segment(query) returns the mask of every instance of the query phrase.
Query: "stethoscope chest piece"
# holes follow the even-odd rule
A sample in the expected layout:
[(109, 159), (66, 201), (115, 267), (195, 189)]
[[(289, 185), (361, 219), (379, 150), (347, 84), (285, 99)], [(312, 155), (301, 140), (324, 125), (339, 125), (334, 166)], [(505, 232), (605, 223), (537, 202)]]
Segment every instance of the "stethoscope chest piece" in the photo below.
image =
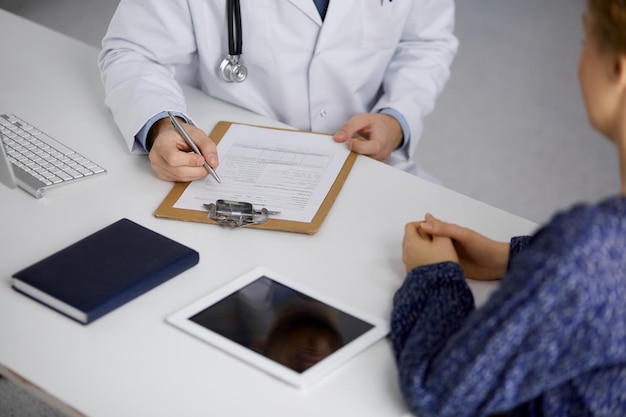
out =
[(239, 63), (240, 55), (229, 55), (221, 62), (219, 69), (219, 74), (222, 80), (226, 82), (243, 82), (247, 77), (247, 68), (243, 65)]
[(242, 52), (242, 40), (241, 13), (239, 0), (227, 0), (227, 16), (228, 38), (228, 54), (221, 63), (219, 67), (219, 76), (226, 82), (243, 82), (247, 77), (247, 68), (239, 62)]

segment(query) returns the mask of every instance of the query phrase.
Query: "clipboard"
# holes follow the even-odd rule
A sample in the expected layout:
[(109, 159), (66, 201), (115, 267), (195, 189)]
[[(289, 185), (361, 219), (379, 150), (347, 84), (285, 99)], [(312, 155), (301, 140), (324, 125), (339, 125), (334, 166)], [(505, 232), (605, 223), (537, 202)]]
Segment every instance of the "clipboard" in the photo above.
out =
[[(323, 222), (345, 182), (358, 154), (354, 152), (350, 152), (340, 171), (311, 222), (302, 222), (269, 218), (266, 223), (246, 226), (248, 228), (282, 231), (309, 234), (315, 234), (320, 228)], [(176, 208), (174, 206), (191, 182), (176, 183), (154, 213), (154, 217), (219, 225), (219, 223), (209, 218), (207, 211)], [(234, 122), (219, 121), (209, 135), (217, 144), (222, 138)], [(286, 131), (292, 131), (289, 129), (276, 128), (261, 126), (255, 126), (267, 129), (272, 129)], [(297, 132), (309, 133), (309, 132), (293, 130)]]

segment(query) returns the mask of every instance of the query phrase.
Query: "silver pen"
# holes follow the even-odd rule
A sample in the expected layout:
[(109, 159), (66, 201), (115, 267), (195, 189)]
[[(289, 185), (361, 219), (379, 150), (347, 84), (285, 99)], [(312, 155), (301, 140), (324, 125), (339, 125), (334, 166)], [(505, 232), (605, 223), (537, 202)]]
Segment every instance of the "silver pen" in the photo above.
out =
[[(172, 113), (168, 111), (169, 118), (172, 124), (177, 131), (183, 138), (190, 147), (192, 148), (193, 152), (199, 155), (202, 155), (198, 147), (176, 119)], [(222, 183), (220, 179), (213, 168), (205, 161), (204, 166), (207, 170), (218, 183)]]

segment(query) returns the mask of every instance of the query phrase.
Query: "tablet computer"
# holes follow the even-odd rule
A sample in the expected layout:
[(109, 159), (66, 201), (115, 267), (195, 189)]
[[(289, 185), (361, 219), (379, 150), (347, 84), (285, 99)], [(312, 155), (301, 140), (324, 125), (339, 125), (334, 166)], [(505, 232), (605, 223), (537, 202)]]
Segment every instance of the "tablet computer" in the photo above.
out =
[(389, 328), (386, 321), (360, 311), (266, 268), (258, 267), (167, 317), (169, 323), (230, 354), (296, 387), (302, 388), (312, 384), (388, 334)]

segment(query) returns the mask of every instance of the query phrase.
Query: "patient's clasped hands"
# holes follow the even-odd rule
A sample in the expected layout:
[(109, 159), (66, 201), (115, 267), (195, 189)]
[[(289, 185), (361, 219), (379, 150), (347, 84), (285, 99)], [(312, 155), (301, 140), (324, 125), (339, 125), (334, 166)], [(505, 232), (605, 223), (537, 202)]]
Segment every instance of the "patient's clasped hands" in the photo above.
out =
[(430, 214), (426, 214), (425, 219), (421, 221), (408, 223), (405, 227), (405, 233), (403, 241), (403, 259), (407, 272), (416, 267), (449, 261), (459, 263), (463, 270), (466, 277), (478, 280), (494, 280), (502, 278), (507, 268), (509, 253), (509, 244), (492, 240), (470, 229), (439, 220)]

